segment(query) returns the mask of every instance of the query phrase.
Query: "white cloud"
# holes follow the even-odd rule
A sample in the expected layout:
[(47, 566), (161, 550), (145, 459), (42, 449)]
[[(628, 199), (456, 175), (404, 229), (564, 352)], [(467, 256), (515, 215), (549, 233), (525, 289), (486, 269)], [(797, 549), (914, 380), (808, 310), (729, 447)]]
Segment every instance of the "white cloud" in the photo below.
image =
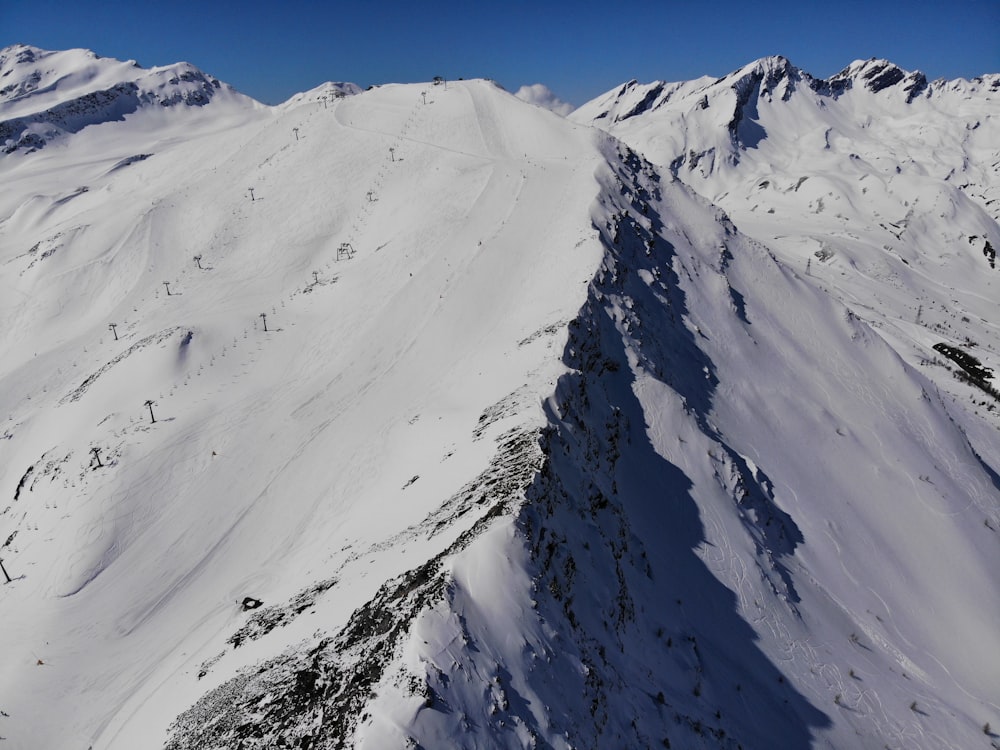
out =
[(576, 108), (572, 105), (561, 100), (544, 84), (537, 83), (532, 85), (524, 85), (514, 94), (517, 98), (552, 111), (563, 116), (567, 115)]

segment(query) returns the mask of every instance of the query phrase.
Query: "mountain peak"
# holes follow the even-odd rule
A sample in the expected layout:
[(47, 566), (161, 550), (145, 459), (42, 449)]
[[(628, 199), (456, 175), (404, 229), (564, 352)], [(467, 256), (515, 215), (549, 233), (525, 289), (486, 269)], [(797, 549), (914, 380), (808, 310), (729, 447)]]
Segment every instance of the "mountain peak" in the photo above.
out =
[(867, 60), (856, 60), (843, 70), (831, 78), (829, 82), (861, 82), (871, 93), (878, 93), (903, 82), (903, 89), (908, 95), (907, 101), (911, 101), (927, 88), (927, 78), (919, 71), (906, 71), (888, 60), (873, 57)]
[(98, 123), (116, 121), (149, 107), (168, 108), (180, 105), (201, 107), (220, 97), (231, 100), (243, 107), (254, 107), (256, 103), (189, 63), (184, 62), (146, 69), (133, 60), (123, 61), (100, 56), (89, 50), (79, 49), (52, 52), (28, 45), (18, 44), (0, 50), (0, 152), (37, 150), (54, 139)]
[(747, 64), (719, 79), (718, 82), (728, 82), (749, 79), (775, 81), (779, 81), (787, 77), (792, 78), (800, 78), (804, 75), (802, 71), (791, 63), (788, 59), (780, 55), (774, 55), (760, 58)]
[(908, 73), (892, 62), (884, 58), (873, 58), (855, 60), (833, 78), (846, 77), (862, 78), (866, 80), (885, 73), (898, 74), (901, 78)]
[(277, 106), (286, 107), (292, 107), (309, 102), (326, 102), (325, 106), (337, 99), (362, 93), (362, 88), (357, 84), (349, 82), (337, 82), (327, 81), (312, 89), (295, 94), (287, 100)]
[(782, 74), (786, 74), (799, 71), (787, 58), (781, 55), (774, 55), (762, 57), (740, 68), (734, 75), (759, 74), (769, 75)]
[(760, 58), (720, 79), (715, 83), (727, 85), (736, 92), (738, 101), (737, 110), (741, 109), (755, 92), (757, 96), (769, 97), (780, 88), (780, 99), (787, 101), (795, 90), (796, 84), (804, 78), (812, 82), (812, 77), (795, 67), (785, 56), (776, 55)]
[(17, 43), (0, 49), (0, 67), (5, 66), (12, 57), (14, 63), (25, 64), (34, 62), (38, 55), (44, 52), (38, 48), (25, 44)]

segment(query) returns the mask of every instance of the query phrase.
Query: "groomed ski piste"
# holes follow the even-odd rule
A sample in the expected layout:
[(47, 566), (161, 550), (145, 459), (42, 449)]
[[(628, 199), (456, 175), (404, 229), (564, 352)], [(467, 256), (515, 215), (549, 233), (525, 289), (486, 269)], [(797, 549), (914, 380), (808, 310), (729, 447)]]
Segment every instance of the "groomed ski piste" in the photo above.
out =
[[(197, 106), (151, 106), (33, 141), (0, 156), (0, 337), (0, 557), (14, 581), (0, 587), (0, 748), (464, 747), (989, 748), (998, 732), (1000, 505), (995, 413), (978, 404), (984, 391), (918, 359), (916, 327), (886, 325), (907, 304), (930, 310), (988, 296), (990, 265), (976, 244), (936, 256), (932, 239), (900, 243), (912, 268), (935, 263), (940, 285), (833, 278), (840, 255), (811, 262), (751, 224), (755, 238), (639, 147), (517, 100), (487, 80), (376, 87), (324, 86), (270, 109), (229, 91)], [(846, 293), (878, 288), (900, 300), (864, 317)], [(983, 306), (976, 353), (989, 368), (999, 341)], [(996, 237), (996, 225), (976, 214), (979, 237)]]

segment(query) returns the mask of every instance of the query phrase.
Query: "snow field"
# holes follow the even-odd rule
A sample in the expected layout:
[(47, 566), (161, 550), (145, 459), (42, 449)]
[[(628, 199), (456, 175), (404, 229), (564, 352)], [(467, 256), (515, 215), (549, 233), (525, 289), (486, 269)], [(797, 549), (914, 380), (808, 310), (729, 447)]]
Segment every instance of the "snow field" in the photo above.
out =
[[(56, 700), (53, 680), (74, 676), (60, 693), (79, 707), (39, 740), (54, 743), (86, 734), (96, 746), (143, 747), (202, 689), (193, 676), (243, 617), (235, 603), (249, 593), (272, 603), (296, 592), (306, 579), (341, 574), (344, 591), (318, 609), (316, 620), (334, 628), (381, 583), (429, 554), (420, 540), (374, 557), (371, 546), (416, 523), (490, 459), (492, 440), (470, 443), (469, 435), (484, 408), (519, 388), (525, 393), (486, 435), (515, 419), (541, 420), (540, 394), (560, 372), (549, 336), (518, 346), (547, 324), (568, 320), (580, 302), (596, 256), (579, 229), (596, 155), (568, 160), (590, 146), (585, 128), (568, 145), (561, 132), (533, 142), (538, 162), (526, 164), (516, 128), (561, 129), (558, 119), (537, 110), (508, 114), (478, 82), (436, 90), (424, 105), (417, 86), (390, 87), (321, 108), (312, 103), (247, 122), (238, 149), (216, 137), (170, 147), (170, 165), (155, 178), (176, 180), (174, 192), (156, 198), (133, 229), (125, 208), (117, 207), (50, 297), (69, 297), (83, 278), (104, 279), (102, 297), (85, 287), (86, 311), (51, 357), (82, 356), (82, 364), (45, 389), (49, 407), (13, 419), (20, 466), (48, 448), (53, 433), (72, 455), (81, 498), (59, 522), (43, 521), (47, 543), (22, 526), (15, 547), (27, 577), (17, 583), (26, 630), (19, 637), (45, 644), (45, 662), (60, 666), (58, 679), (21, 655), (5, 673), (32, 681), (23, 701)], [(114, 174), (103, 190), (120, 190), (119, 180), (141, 191), (142, 174), (164, 160), (156, 155)], [(92, 472), (78, 467), (90, 442), (114, 449), (114, 463)], [(122, 341), (103, 333), (99, 352), (78, 342), (114, 318)], [(62, 623), (90, 621), (84, 650)], [(38, 218), (13, 227), (25, 237), (51, 227)], [(107, 355), (151, 337), (149, 343), (116, 362)], [(58, 401), (98, 371), (77, 400)], [(217, 666), (227, 676), (244, 661), (229, 657)], [(341, 241), (354, 245), (354, 258), (336, 260)], [(566, 268), (580, 267), (579, 284), (564, 284)], [(104, 164), (79, 166), (88, 182)], [(152, 397), (156, 425), (142, 406)], [(27, 338), (53, 340), (37, 327)], [(27, 362), (25, 384), (37, 382)], [(290, 630), (289, 643), (309, 631)]]

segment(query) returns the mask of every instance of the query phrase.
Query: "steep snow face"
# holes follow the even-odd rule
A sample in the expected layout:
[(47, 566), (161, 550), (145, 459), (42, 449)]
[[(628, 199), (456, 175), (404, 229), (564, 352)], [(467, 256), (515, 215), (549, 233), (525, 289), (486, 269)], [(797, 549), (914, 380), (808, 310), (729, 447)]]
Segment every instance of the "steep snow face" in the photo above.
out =
[(202, 107), (214, 101), (213, 119), (235, 110), (243, 113), (262, 106), (187, 63), (182, 63), (146, 70), (133, 61), (125, 62), (99, 57), (86, 50), (51, 52), (24, 45), (16, 45), (0, 50), (0, 149), (5, 153), (38, 150), (53, 140), (98, 124), (121, 121), (145, 110)]
[(549, 422), (541, 441), (545, 461), (512, 523), (499, 525), (456, 556), (441, 581), (445, 602), (418, 618), (397, 675), (381, 684), (361, 746), (442, 746), (458, 735), (468, 746), (615, 747), (968, 747), (983, 742), (983, 727), (998, 710), (993, 694), (1000, 599), (992, 572), (997, 564), (998, 475), (980, 460), (934, 387), (861, 320), (775, 259), (766, 248), (736, 232), (727, 218), (626, 150), (609, 143), (593, 217), (607, 252), (563, 352), (568, 367), (547, 406)]
[[(804, 625), (830, 655), (838, 636), (815, 634), (839, 621), (851, 621), (849, 640), (878, 662), (878, 686), (858, 669), (856, 653), (807, 669), (834, 687), (833, 727), (820, 731), (838, 747), (858, 746), (975, 746), (975, 718), (996, 714), (990, 675), (960, 643), (994, 643), (979, 606), (996, 611), (1000, 589), (985, 576), (996, 546), (998, 393), (991, 375), (1000, 362), (1000, 336), (994, 303), (1000, 208), (1000, 77), (933, 83), (881, 60), (858, 61), (826, 82), (814, 79), (779, 58), (768, 58), (709, 85), (672, 84), (687, 95), (626, 119), (614, 113), (633, 108), (632, 100), (604, 97), (582, 107), (571, 118), (591, 122), (624, 140), (726, 210), (737, 228), (766, 244), (786, 279), (749, 277), (716, 293), (747, 314), (749, 339), (699, 327), (712, 364), (705, 376), (718, 377), (710, 423), (720, 441), (747, 459), (747, 470), (725, 469), (745, 493), (749, 475), (786, 515), (780, 534), (810, 585), (793, 573), (786, 579), (798, 622), (785, 636)], [(887, 711), (914, 683), (928, 687), (923, 700), (914, 694), (908, 713)], [(802, 294), (838, 300), (843, 309), (807, 313)], [(783, 328), (775, 344), (764, 343), (759, 315)], [(861, 724), (882, 712), (877, 740)], [(971, 556), (942, 579), (952, 555)], [(861, 741), (838, 734), (845, 721), (856, 729)], [(958, 596), (959, 600), (924, 608), (931, 598)], [(922, 452), (926, 456), (899, 475), (897, 468)], [(793, 340), (798, 364), (783, 361)], [(847, 327), (839, 335), (828, 327), (839, 317)], [(709, 295), (690, 294), (689, 305), (702, 304)], [(845, 349), (835, 342), (846, 333), (854, 343)], [(747, 256), (729, 249), (736, 260), (734, 271)], [(950, 460), (937, 453), (950, 440)], [(718, 546), (732, 549), (732, 532)], [(777, 549), (765, 536), (760, 548)], [(980, 581), (967, 588), (972, 570)], [(795, 378), (780, 386), (783, 372)], [(812, 619), (825, 611), (826, 624)]]
[[(990, 276), (962, 291), (990, 265), (981, 254), (930, 255), (943, 222), (915, 211), (896, 250), (915, 277), (881, 276), (860, 262), (870, 229), (834, 222), (817, 231), (833, 254), (804, 263), (795, 246), (749, 220), (760, 213), (734, 198), (738, 221), (614, 137), (517, 100), (484, 80), (384, 87), (342, 98), (333, 83), (276, 107), (205, 113), (196, 130), (169, 112), (84, 129), (39, 151), (0, 156), (0, 337), (0, 554), (14, 581), (0, 588), (6, 648), (0, 654), (0, 733), (12, 747), (162, 748), (467, 747), (971, 748), (995, 740), (1000, 608), (1000, 483), (993, 417), (966, 406), (971, 387), (918, 360), (940, 330), (899, 315), (926, 295), (925, 323), (946, 302), (983, 305), (982, 349), (998, 345), (985, 307)], [(737, 104), (740, 158), (711, 178), (735, 184), (781, 129), (766, 102), (849, 100), (861, 88), (818, 84), (777, 57), (738, 70), (706, 106), (720, 132), (665, 137), (714, 137), (736, 149), (730, 127)], [(699, 82), (643, 91), (630, 84), (626, 136), (704, 88)], [(992, 378), (960, 348), (928, 351), (988, 387)], [(970, 196), (953, 216), (993, 221)], [(751, 148), (741, 122), (758, 118), (766, 134)], [(891, 185), (912, 203), (924, 188), (901, 179)], [(792, 228), (817, 219), (788, 212)], [(870, 310), (848, 295), (871, 293)]]

